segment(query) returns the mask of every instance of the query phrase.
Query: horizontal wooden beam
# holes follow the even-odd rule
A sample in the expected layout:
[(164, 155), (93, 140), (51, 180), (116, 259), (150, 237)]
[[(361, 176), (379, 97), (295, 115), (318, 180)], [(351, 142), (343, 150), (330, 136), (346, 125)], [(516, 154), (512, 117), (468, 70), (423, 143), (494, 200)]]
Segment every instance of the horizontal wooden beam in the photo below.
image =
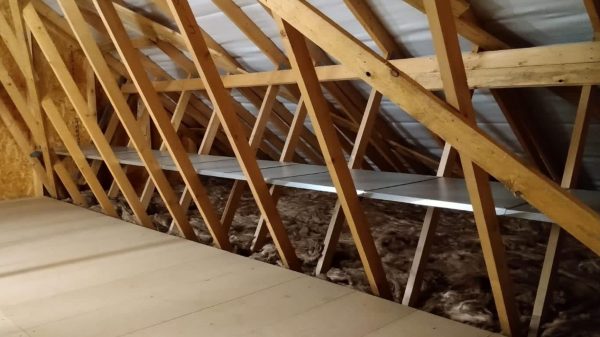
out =
[[(462, 54), (470, 88), (500, 88), (593, 85), (600, 82), (600, 42), (577, 43), (527, 48)], [(428, 90), (443, 90), (436, 57), (431, 56), (406, 59), (398, 59), (390, 61), (392, 65), (412, 78)], [(296, 79), (291, 69), (241, 74), (227, 75), (221, 77), (226, 88), (252, 87), (261, 86), (295, 84)], [(355, 80), (359, 78), (355, 70), (345, 65), (333, 65), (316, 67), (318, 77), (320, 82), (333, 81)], [(157, 91), (172, 91), (201, 90), (205, 89), (200, 78), (170, 81), (155, 81), (154, 85)], [(131, 85), (123, 85), (123, 91), (129, 93), (135, 92), (135, 87)]]

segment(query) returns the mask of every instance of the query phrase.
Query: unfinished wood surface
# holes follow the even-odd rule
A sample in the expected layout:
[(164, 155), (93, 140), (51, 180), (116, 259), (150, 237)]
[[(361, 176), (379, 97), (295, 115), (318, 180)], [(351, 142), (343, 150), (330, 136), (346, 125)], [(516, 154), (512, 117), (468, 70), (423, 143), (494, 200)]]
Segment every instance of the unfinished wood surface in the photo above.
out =
[[(81, 173), (98, 202), (106, 214), (114, 217), (118, 217), (117, 211), (109, 199), (100, 182), (88, 163), (75, 138), (74, 138), (53, 101), (47, 96), (42, 103), (45, 112), (69, 152), (71, 157)], [(59, 169), (64, 165), (60, 164)], [(64, 184), (64, 179), (62, 179)]]
[(275, 16), (278, 26), (285, 32), (284, 41), (292, 67), (296, 75), (299, 87), (322, 152), (330, 175), (332, 179), (362, 262), (372, 291), (377, 295), (388, 298), (391, 294), (389, 286), (382, 263), (370, 232), (370, 225), (359, 202), (354, 184), (347, 165), (329, 112), (328, 105), (323, 95), (304, 36), (293, 27)]
[(3, 123), (5, 128), (11, 136), (24, 157), (28, 159), (32, 166), (34, 171), (46, 188), (50, 189), (45, 169), (39, 159), (31, 155), (35, 151), (35, 147), (33, 143), (29, 138), (26, 132), (22, 130), (18, 123), (12, 115), (7, 106), (1, 98), (0, 100), (0, 119)]
[(418, 121), (450, 143), (458, 150), (503, 183), (512, 191), (520, 195), (532, 205), (543, 212), (571, 234), (595, 252), (600, 254), (600, 216), (580, 201), (567, 193), (554, 183), (526, 165), (481, 131), (471, 126), (463, 117), (459, 117), (457, 111), (421, 86), (408, 76), (363, 45), (308, 4), (297, 0), (261, 0), (267, 7), (300, 30), (305, 35), (342, 63), (354, 70), (355, 74), (368, 83), (406, 111)]
[(4, 337), (30, 336), (43, 337), (65, 337), (169, 336), (174, 337), (198, 336), (199, 331), (208, 336), (299, 336), (357, 337), (366, 335), (403, 337), (432, 336), (488, 337), (497, 335), (308, 276), (146, 229), (97, 213), (51, 199), (30, 199), (0, 203), (0, 230), (7, 235), (0, 237), (2, 256), (0, 287), (6, 291), (0, 293), (0, 327)]
[[(212, 148), (218, 132), (220, 127), (220, 120), (217, 114), (213, 113), (208, 123), (201, 143), (198, 149), (198, 155), (205, 155), (209, 154)], [(188, 209), (190, 206), (192, 198), (189, 189), (185, 188), (180, 198), (180, 204), (183, 209)], [(175, 224), (172, 222), (170, 226), (169, 232), (171, 232)]]
[[(357, 0), (344, 0), (345, 4), (373, 39), (383, 54), (387, 58), (393, 54), (401, 55), (400, 48), (392, 36), (375, 14), (369, 4), (363, 1)], [(360, 123), (349, 160), (348, 166), (352, 169), (356, 169), (362, 167), (367, 149), (375, 127), (382, 98), (380, 93), (372, 89)], [(334, 206), (333, 214), (328, 227), (321, 256), (318, 261), (315, 271), (317, 275), (325, 273), (330, 269), (336, 247), (345, 221), (339, 199)]]
[[(540, 333), (541, 326), (544, 322), (550, 299), (550, 295), (553, 289), (555, 283), (556, 271), (558, 267), (561, 244), (566, 234), (562, 230), (559, 225), (553, 224), (550, 232), (539, 282), (532, 312), (532, 316), (529, 325), (528, 337), (537, 337)], [(568, 189), (575, 188), (578, 177), (580, 173), (580, 167), (584, 149), (592, 106), (598, 99), (594, 96), (599, 93), (593, 86), (586, 86), (582, 88), (579, 106), (577, 109), (568, 152), (566, 158), (564, 171), (561, 183), (561, 187)]]
[[(134, 83), (139, 90), (140, 96), (159, 133), (179, 172), (182, 179), (189, 190), (194, 201), (216, 245), (223, 249), (230, 249), (229, 240), (219, 221), (213, 206), (202, 183), (194, 170), (191, 162), (157, 94), (153, 89), (145, 70), (139, 58), (139, 53), (133, 46), (112, 2), (100, 1), (93, 1), (115, 46)], [(165, 187), (163, 183), (168, 186), (168, 194), (163, 194), (163, 199), (173, 213), (174, 218), (180, 216), (186, 220), (177, 219), (177, 226), (185, 237), (197, 237), (187, 219), (184, 209), (179, 205), (177, 197), (161, 171), (160, 180), (154, 179), (159, 190)], [(117, 96), (112, 98), (114, 104), (115, 98), (120, 98), (118, 105), (126, 103), (115, 84), (112, 80), (109, 96)], [(158, 162), (154, 161), (151, 165), (159, 169)], [(153, 158), (148, 145), (148, 155)], [(107, 83), (110, 79), (104, 79)], [(132, 136), (132, 140), (136, 141)]]
[[(99, 81), (104, 89), (129, 137), (144, 163), (148, 173), (153, 180), (170, 213), (176, 221), (183, 236), (191, 240), (198, 240), (188, 221), (186, 214), (179, 205), (177, 197), (152, 153), (138, 126), (137, 122), (130, 109), (124, 97), (120, 92), (104, 58), (89, 30), (75, 1), (61, 1), (60, 5), (82, 48), (93, 68)], [(217, 244), (226, 244), (223, 240), (216, 239)]]
[[(272, 110), (279, 91), (279, 86), (269, 86), (262, 104), (257, 116), (256, 121), (249, 139), (250, 148), (255, 154), (263, 140), (263, 135), (272, 114)], [(244, 190), (247, 186), (246, 181), (236, 181), (233, 186), (222, 214), (221, 221), (225, 228), (229, 229), (233, 220)]]
[[(581, 92), (571, 136), (561, 182), (561, 187), (568, 189), (576, 187), (586, 142), (590, 117), (593, 107), (598, 103), (598, 90), (592, 86), (583, 86)], [(558, 267), (558, 259), (562, 241), (566, 235), (558, 225), (553, 224), (550, 232), (543, 264), (529, 326), (528, 337), (537, 337), (540, 333), (540, 328), (544, 321), (549, 303), (549, 297), (555, 284), (556, 271)], [(594, 34), (594, 40), (600, 41), (600, 2), (596, 0), (583, 0)]]
[[(188, 106), (191, 97), (193, 93), (189, 91), (186, 91), (181, 93), (175, 109), (171, 117), (171, 123), (176, 131), (178, 131)], [(151, 179), (148, 179), (145, 184), (141, 197), (142, 204), (147, 208), (155, 191), (155, 186)], [(164, 151), (167, 145), (162, 142), (158, 149)]]
[[(17, 111), (20, 115), (32, 136), (31, 142), (34, 149), (43, 142), (40, 132), (37, 132), (39, 123), (31, 112), (25, 95), (21, 92), (20, 88), (13, 79), (8, 69), (3, 62), (0, 62), (0, 81)], [(44, 172), (43, 176), (38, 175), (40, 172), (36, 170), (37, 176), (45, 182), (44, 186), (51, 196), (56, 196), (54, 182), (50, 179), (45, 166), (40, 161), (38, 163)], [(10, 112), (7, 107), (6, 112)]]
[(27, 36), (23, 24), (22, 17), (20, 13), (20, 5), (16, 1), (12, 0), (10, 4), (11, 8), (11, 14), (14, 30), (9, 26), (4, 15), (0, 15), (0, 34), (5, 42), (10, 53), (20, 69), (25, 80), (25, 84), (27, 95), (28, 107), (33, 119), (33, 123), (30, 127), (30, 131), (40, 148), (44, 160), (49, 190), (47, 190), (51, 196), (56, 196), (52, 166), (53, 161), (49, 151), (48, 140), (44, 123), (41, 112), (40, 99), (38, 95), (37, 84), (34, 77), (33, 71), (32, 58), (27, 40)]
[[(497, 88), (577, 85), (594, 84), (600, 82), (600, 42), (583, 42), (577, 43), (463, 54), (463, 58), (467, 72), (469, 88)], [(429, 56), (407, 59), (390, 60), (390, 63), (425, 88), (429, 90), (442, 90), (442, 84), (436, 58)], [(228, 88), (291, 84), (295, 83), (294, 75), (291, 70), (279, 70), (243, 74), (223, 75), (224, 86)], [(348, 64), (315, 67), (320, 81), (339, 81), (361, 79), (360, 75)], [(155, 81), (154, 86), (158, 91), (200, 90), (204, 88), (202, 82), (196, 78), (191, 80)], [(125, 92), (132, 93), (137, 90), (132, 84), (123, 86)]]
[(59, 161), (54, 164), (53, 168), (61, 182), (62, 183), (74, 204), (84, 208), (89, 206), (85, 199), (79, 190), (77, 184), (69, 171), (63, 162)]
[(256, 157), (248, 144), (248, 138), (235, 116), (228, 114), (234, 110), (233, 100), (223, 85), (219, 74), (209, 52), (204, 38), (187, 1), (177, 2), (169, 2), (172, 14), (179, 28), (199, 74), (204, 82), (209, 96), (235, 154), (245, 175), (258, 207), (267, 220), (269, 229), (284, 265), (294, 269), (299, 268), (299, 261), (285, 229), (283, 223), (256, 161)]
[[(488, 174), (459, 151), (463, 171), (473, 210), (485, 262), (494, 298), (502, 332), (509, 336), (518, 336), (520, 332), (520, 321), (507, 263), (505, 250), (495, 210), (494, 202), (490, 186)], [(477, 128), (475, 111), (471, 101), (471, 93), (468, 87), (464, 66), (461, 61), (458, 37), (450, 5), (447, 0), (423, 0), (433, 38), (435, 51), (438, 58), (446, 101), (461, 113), (473, 127)]]
[[(382, 95), (375, 90), (372, 90), (361, 122), (357, 134), (349, 161), (348, 166), (352, 169), (356, 169), (361, 167), (364, 160), (364, 156), (372, 133), (380, 106)], [(334, 207), (333, 214), (328, 227), (321, 256), (317, 264), (316, 270), (316, 274), (326, 273), (329, 269), (335, 252), (335, 248), (338, 242), (345, 220), (344, 214), (341, 211), (341, 204), (338, 199)]]
[(89, 134), (118, 185), (139, 223), (150, 228), (154, 227), (152, 221), (143, 208), (133, 187), (126, 176), (109, 144), (98, 125), (96, 120), (89, 117), (90, 115), (86, 101), (61, 57), (49, 34), (35, 9), (31, 4), (27, 4), (23, 10), (23, 16), (27, 25), (31, 31), (61, 85), (83, 124)]
[[(301, 142), (301, 137), (307, 113), (306, 107), (303, 99), (301, 98), (297, 105), (293, 120), (290, 125), (288, 134), (280, 158), (280, 162), (291, 162), (295, 154), (298, 143)], [(254, 235), (250, 249), (253, 251), (257, 251), (261, 249), (267, 241), (268, 230), (266, 226), (264, 217), (261, 215)], [(270, 189), (270, 193), (276, 203), (279, 199), (281, 195), (281, 188), (274, 185)]]

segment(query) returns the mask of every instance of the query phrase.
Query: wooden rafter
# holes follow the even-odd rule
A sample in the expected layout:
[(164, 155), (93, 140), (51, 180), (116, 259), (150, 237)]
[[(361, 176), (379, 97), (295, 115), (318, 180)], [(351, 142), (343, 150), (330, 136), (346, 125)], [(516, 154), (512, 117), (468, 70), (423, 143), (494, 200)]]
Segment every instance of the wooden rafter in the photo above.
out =
[(75, 205), (82, 207), (89, 207), (87, 202), (79, 190), (77, 184), (63, 161), (57, 161), (53, 166), (55, 172)]
[[(598, 92), (594, 86), (583, 86), (581, 92), (580, 99), (578, 105), (562, 177), (561, 186), (566, 189), (575, 188), (580, 174), (582, 158), (586, 141), (589, 122), (593, 107), (598, 101)], [(540, 328), (545, 319), (549, 302), (549, 296), (555, 283), (556, 271), (558, 267), (560, 250), (566, 234), (558, 225), (553, 224), (550, 232), (539, 282), (532, 312), (528, 333), (528, 337), (536, 337), (541, 333)], [(586, 8), (594, 34), (594, 40), (600, 40), (600, 3), (596, 0), (583, 0)]]
[[(174, 111), (171, 117), (171, 123), (175, 131), (179, 130), (181, 124), (186, 110), (193, 92), (186, 91), (181, 93), (181, 94)], [(155, 190), (155, 186), (151, 179), (148, 179), (144, 185), (144, 188), (141, 197), (142, 204), (147, 208), (149, 206), (150, 202)], [(158, 149), (161, 151), (166, 151), (166, 144), (162, 142)]]
[[(386, 59), (395, 56), (401, 57), (405, 55), (392, 36), (367, 3), (359, 0), (345, 0), (346, 4), (360, 23), (367, 31), (376, 43)], [(382, 97), (380, 93), (372, 89), (358, 130), (352, 153), (350, 154), (349, 167), (352, 169), (360, 168), (363, 164), (364, 158), (368, 145), (368, 141), (371, 137), (373, 128), (376, 126), (377, 116)], [(329, 270), (344, 222), (343, 214), (338, 200), (334, 208), (333, 214), (328, 227), (321, 256), (318, 261), (316, 269), (316, 274), (322, 274)], [(393, 140), (388, 138), (388, 142)], [(378, 125), (386, 125), (381, 123)]]
[[(271, 116), (273, 106), (279, 90), (279, 86), (270, 86), (268, 89), (261, 107), (258, 113), (255, 124), (252, 130), (249, 141), (252, 152), (256, 153), (261, 142), (268, 122)], [(243, 191), (247, 186), (246, 182), (237, 180), (234, 184), (230, 193), (221, 218), (224, 227), (229, 228), (230, 227), (242, 196)]]
[(302, 34), (285, 22), (278, 19), (274, 12), (275, 18), (280, 27), (285, 33), (284, 41), (293, 70), (296, 75), (299, 87), (305, 102), (309, 117), (317, 135), (322, 152), (325, 158), (327, 167), (337, 192), (354, 240), (356, 245), (372, 290), (376, 294), (383, 297), (390, 297), (391, 293), (380, 258), (370, 232), (370, 227), (359, 201), (353, 181), (348, 168), (345, 163), (344, 157), (329, 113), (328, 106), (324, 97), (314, 69), (307, 45)]
[(530, 168), (486, 135), (472, 126), (462, 117), (458, 117), (458, 112), (425, 89), (395, 66), (374, 53), (328, 19), (311, 6), (298, 0), (259, 0), (265, 5), (299, 30), (306, 36), (350, 69), (354, 69), (354, 76), (359, 77), (371, 85), (406, 111), (425, 126), (433, 131), (500, 181), (508, 188), (519, 195), (559, 224), (579, 240), (596, 252), (600, 252), (600, 216), (580, 201), (562, 190), (560, 187)]
[(31, 31), (45, 57), (70, 101), (91, 138), (113, 176), (139, 223), (150, 228), (154, 227), (152, 221), (143, 208), (133, 187), (127, 178), (108, 142), (97, 123), (97, 121), (91, 118), (86, 101), (61, 57), (57, 48), (54, 44), (43, 23), (32, 4), (27, 4), (23, 10), (23, 16), (28, 27)]
[[(139, 89), (141, 98), (175, 164), (180, 172), (185, 185), (192, 191), (193, 198), (217, 246), (223, 249), (230, 249), (228, 237), (221, 227), (215, 212), (206, 192), (195, 171), (186, 152), (173, 127), (157, 95), (152, 89), (148, 78), (138, 56), (138, 51), (134, 49), (114, 7), (111, 3), (103, 1), (94, 1), (102, 20), (130, 75), (133, 82)], [(105, 91), (121, 118), (122, 122), (156, 186), (170, 212), (177, 221), (178, 228), (185, 237), (196, 240), (196, 235), (188, 222), (187, 217), (158, 162), (136, 127), (135, 120), (115, 82), (110, 76), (107, 65), (103, 62), (100, 51), (88, 31), (82, 30), (75, 32), (83, 49), (95, 68), (97, 77), (104, 87)], [(83, 24), (83, 19), (74, 1), (61, 1), (61, 6), (73, 28), (77, 27), (76, 23)]]
[(185, 0), (180, 2), (169, 2), (171, 13), (180, 30), (186, 46), (191, 55), (199, 75), (200, 75), (215, 108), (215, 113), (219, 118), (238, 160), (261, 212), (267, 220), (267, 224), (283, 263), (290, 268), (295, 269), (299, 268), (299, 261), (288, 237), (274, 202), (270, 195), (257, 163), (248, 143), (247, 137), (238, 120), (228, 113), (234, 111), (232, 99), (224, 87), (215, 65), (208, 51), (208, 47), (189, 5)]
[[(279, 160), (281, 162), (288, 162), (292, 160), (297, 148), (298, 144), (301, 140), (302, 128), (306, 118), (307, 112), (306, 106), (302, 98), (298, 103), (294, 118), (290, 125), (289, 132), (286, 138), (286, 141)], [(261, 216), (258, 222), (251, 246), (251, 250), (254, 251), (260, 250), (267, 241), (267, 235), (268, 231), (266, 226), (264, 217)], [(281, 195), (282, 189), (274, 185), (270, 189), (270, 193), (276, 203)]]
[[(489, 176), (476, 164), (472, 162), (470, 158), (461, 154), (460, 156), (466, 183), (468, 189), (485, 261), (495, 301), (501, 328), (504, 334), (516, 337), (519, 333), (519, 318), (507, 264), (505, 252), (489, 181)], [(450, 5), (447, 0), (423, 0), (433, 38), (434, 45), (440, 64), (441, 74), (444, 85), (444, 91), (447, 102), (465, 116), (472, 127), (477, 128), (476, 117), (471, 100), (471, 93), (468, 87), (465, 71), (460, 56), (460, 48)]]
[[(590, 86), (584, 86), (582, 90), (580, 101), (575, 118), (575, 120), (561, 184), (561, 187), (566, 189), (575, 188), (580, 171), (580, 167), (592, 108), (598, 94), (597, 90)], [(544, 320), (555, 275), (558, 264), (558, 257), (562, 242), (566, 234), (559, 225), (553, 224), (550, 232), (539, 282), (538, 286), (528, 333), (530, 337), (537, 337), (541, 331), (540, 328)]]
[[(89, 165), (85, 156), (75, 138), (72, 134), (52, 99), (48, 97), (41, 101), (46, 114), (57, 132), (75, 164), (78, 168), (105, 214), (115, 217), (119, 217), (114, 206), (109, 199), (100, 182)], [(64, 166), (60, 161), (58, 171), (59, 177)], [(71, 195), (73, 195), (66, 184), (65, 186)], [(62, 177), (63, 183), (65, 182), (65, 177)]]

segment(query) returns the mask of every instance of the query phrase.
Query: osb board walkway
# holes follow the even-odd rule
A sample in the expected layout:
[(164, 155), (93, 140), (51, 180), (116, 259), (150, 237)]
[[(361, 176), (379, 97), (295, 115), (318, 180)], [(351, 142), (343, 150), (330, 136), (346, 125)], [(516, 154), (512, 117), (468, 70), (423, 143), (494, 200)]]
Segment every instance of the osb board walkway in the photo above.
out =
[(143, 228), (59, 201), (48, 199), (28, 199), (0, 203), (0, 337), (31, 336), (83, 337), (92, 336), (167, 336), (172, 337), (195, 336), (392, 336), (396, 337), (443, 336), (472, 337), (497, 336), (487, 332), (311, 277)]

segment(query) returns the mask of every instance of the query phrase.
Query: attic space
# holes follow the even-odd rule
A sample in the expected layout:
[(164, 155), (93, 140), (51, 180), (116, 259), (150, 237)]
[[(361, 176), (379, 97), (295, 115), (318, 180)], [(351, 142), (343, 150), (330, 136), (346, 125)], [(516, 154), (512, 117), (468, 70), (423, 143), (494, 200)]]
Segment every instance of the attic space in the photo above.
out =
[(364, 336), (439, 337), (595, 337), (600, 331), (600, 0), (0, 0), (0, 335), (8, 337)]

